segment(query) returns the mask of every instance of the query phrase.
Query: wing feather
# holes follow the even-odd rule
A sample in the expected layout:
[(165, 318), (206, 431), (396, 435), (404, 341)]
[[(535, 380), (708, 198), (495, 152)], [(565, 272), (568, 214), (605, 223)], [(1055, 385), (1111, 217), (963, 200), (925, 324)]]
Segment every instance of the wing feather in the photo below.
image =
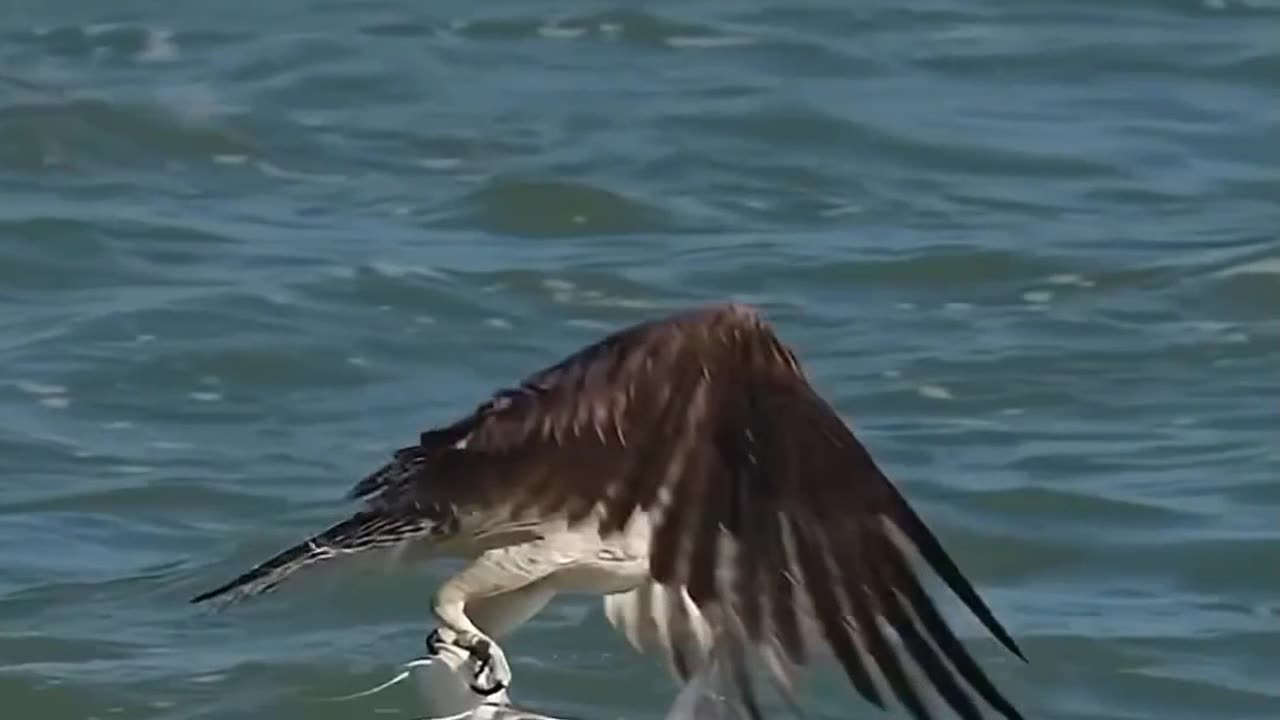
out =
[[(504, 522), (544, 518), (597, 519), (602, 533), (620, 530), (639, 511), (651, 518), (650, 572), (655, 583), (687, 595), (716, 633), (738, 634), (734, 647), (780, 654), (787, 662), (802, 666), (811, 659), (802, 628), (811, 628), (832, 651), (860, 696), (883, 708), (886, 699), (872, 678), (873, 670), (917, 720), (931, 717), (904, 664), (910, 658), (962, 718), (974, 718), (976, 709), (956, 675), (1010, 720), (1021, 718), (970, 657), (927, 597), (897, 545), (902, 537), (1004, 646), (1021, 658), (1022, 653), (936, 539), (836, 413), (808, 383), (794, 355), (752, 309), (729, 305), (696, 310), (616, 332), (507, 389), (452, 425), (423, 433), (417, 446), (401, 450), (391, 462), (355, 486), (352, 494), (375, 506), (445, 502), (456, 507), (508, 508)], [(688, 634), (679, 604), (669, 606), (666, 633)], [(682, 648), (667, 648), (681, 675), (688, 676), (693, 659)], [(880, 626), (883, 622), (906, 648), (902, 654)], [(646, 603), (646, 607), (684, 597), (678, 594)]]

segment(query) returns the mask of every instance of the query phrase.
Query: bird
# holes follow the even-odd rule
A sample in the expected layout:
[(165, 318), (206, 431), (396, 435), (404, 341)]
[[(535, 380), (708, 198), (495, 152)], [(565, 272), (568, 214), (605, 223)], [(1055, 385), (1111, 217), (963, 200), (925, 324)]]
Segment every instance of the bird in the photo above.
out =
[(985, 704), (1009, 720), (1023, 717), (967, 651), (927, 592), (917, 568), (929, 567), (1004, 648), (1024, 662), (1028, 659), (933, 533), (831, 404), (814, 388), (794, 351), (755, 306), (730, 301), (687, 307), (615, 330), (516, 383), (498, 389), (455, 421), (430, 427), (353, 486), (346, 497), (360, 505), (345, 519), (268, 559), (221, 586), (191, 599), (229, 604), (273, 590), (294, 573), (317, 563), (378, 548), (421, 551), (424, 558), (461, 557), (467, 564), (435, 589), (429, 605), (437, 624), (426, 644), (452, 643), (484, 660), (471, 687), (484, 695), (507, 688), (511, 669), (497, 640), (532, 618), (557, 594), (602, 596), (605, 617), (638, 651), (660, 655), (676, 680), (687, 683), (717, 656), (735, 667), (736, 694), (755, 716), (760, 715), (747, 668), (758, 665), (791, 702), (799, 674), (821, 660), (835, 660), (857, 695), (883, 710), (895, 703), (917, 720), (932, 720), (938, 695), (958, 718), (979, 720)]

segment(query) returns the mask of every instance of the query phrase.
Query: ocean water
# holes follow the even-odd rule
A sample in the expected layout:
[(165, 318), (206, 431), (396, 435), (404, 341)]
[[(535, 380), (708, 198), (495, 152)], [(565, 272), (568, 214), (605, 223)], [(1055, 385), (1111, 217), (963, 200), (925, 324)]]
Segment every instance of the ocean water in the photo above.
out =
[[(489, 393), (614, 328), (692, 305), (732, 298), (759, 306), (943, 541), (1029, 655), (1029, 665), (1011, 660), (964, 615), (952, 615), (979, 660), (1030, 719), (1280, 718), (1280, 108), (1280, 5), (1271, 0), (706, 2), (303, 0), (188, 2), (7, 1), (0, 16), (0, 690), (4, 717), (52, 720), (414, 717), (415, 700), (405, 687), (342, 703), (322, 700), (382, 682), (422, 647), (429, 593), (451, 564), (402, 571), (363, 563), (316, 573), (258, 601), (212, 615), (186, 599), (347, 512), (345, 489), (421, 430), (469, 410)], [(597, 599), (558, 600), (507, 642), (521, 701), (587, 718), (661, 718), (676, 692), (657, 663), (635, 655), (605, 623)], [(836, 678), (814, 689), (818, 717), (882, 717)]]

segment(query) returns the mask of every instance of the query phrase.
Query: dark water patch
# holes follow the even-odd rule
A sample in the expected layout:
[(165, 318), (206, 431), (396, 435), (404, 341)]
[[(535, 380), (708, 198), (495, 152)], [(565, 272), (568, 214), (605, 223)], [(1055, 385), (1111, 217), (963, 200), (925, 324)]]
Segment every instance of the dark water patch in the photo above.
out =
[[(1117, 720), (1144, 717), (1144, 709), (1152, 704), (1170, 704), (1167, 717), (1190, 720), (1219, 712), (1224, 703), (1242, 707), (1242, 718), (1261, 720), (1267, 716), (1266, 695), (1251, 691), (1233, 690), (1229, 681), (1221, 684), (1203, 681), (1189, 684), (1143, 676), (1147, 673), (1160, 674), (1161, 670), (1152, 667), (1141, 644), (1136, 643), (1087, 639), (1065, 635), (1029, 637), (1024, 645), (1030, 657), (1035, 658), (1019, 675), (1048, 681), (1049, 689), (1036, 695), (1036, 702), (1052, 707), (1063, 706), (1054, 716), (1082, 720), (1104, 718)], [(1203, 660), (1201, 676), (1214, 664), (1212, 660)], [(1059, 657), (1071, 658), (1065, 661), (1048, 661)]]
[(67, 685), (45, 673), (12, 672), (0, 674), (0, 691), (13, 706), (37, 707), (49, 717), (94, 717), (97, 712), (135, 713), (134, 717), (143, 717), (156, 708), (126, 697), (126, 693), (117, 688), (87, 685)]
[(1162, 542), (1136, 548), (1133, 559), (1143, 558), (1142, 565), (1147, 568), (1161, 568), (1159, 574), (1172, 580), (1182, 586), (1207, 591), (1211, 589), (1216, 594), (1248, 598), (1260, 603), (1280, 596), (1280, 579), (1275, 574), (1259, 573), (1259, 558), (1274, 557), (1280, 550), (1280, 534), (1273, 532), (1258, 532), (1249, 537), (1216, 539), (1208, 537), (1179, 540), (1174, 536)]
[(648, 232), (655, 233), (670, 229), (672, 223), (660, 209), (646, 202), (597, 185), (563, 180), (499, 178), (488, 182), (466, 199), (466, 214), (452, 216), (439, 224), (445, 227), (477, 227), (489, 232), (532, 237), (554, 237), (627, 235)]
[(203, 160), (213, 155), (250, 153), (255, 143), (231, 125), (214, 120), (217, 110), (211, 107), (205, 112), (188, 104), (184, 109), (170, 103), (183, 101), (182, 90), (176, 96), (147, 103), (102, 97), (74, 96), (0, 106), (0, 129), (11, 141), (0, 146), (0, 171), (76, 173), (109, 166), (115, 169), (163, 170), (166, 162)]
[(849, 283), (864, 287), (878, 285), (901, 287), (905, 283), (929, 292), (944, 292), (957, 289), (986, 291), (1001, 284), (1023, 283), (1028, 276), (1045, 277), (1053, 274), (1060, 266), (1052, 260), (1022, 253), (959, 245), (935, 245), (926, 249), (904, 253), (887, 244), (879, 251), (871, 249), (854, 259), (811, 261), (804, 265), (793, 264), (787, 270), (796, 280), (830, 283)]
[(242, 489), (232, 490), (213, 487), (186, 479), (160, 479), (147, 482), (136, 482), (127, 487), (104, 488), (100, 485), (77, 492), (71, 491), (32, 500), (10, 502), (0, 505), (0, 514), (65, 513), (86, 513), (132, 517), (169, 523), (186, 522), (205, 524), (208, 519), (217, 516), (208, 509), (215, 507), (238, 507), (241, 512), (259, 507), (264, 497), (269, 497), (279, 488), (263, 488), (264, 494), (257, 495)]
[[(174, 555), (167, 545), (173, 529), (106, 515), (76, 511), (14, 514), (0, 515), (0, 533), (15, 555), (13, 562), (7, 565), (3, 577), (6, 592), (56, 583), (82, 583), (112, 580), (172, 561)], [(39, 553), (39, 547), (61, 547), (55, 558)]]
[(693, 116), (670, 116), (665, 122), (678, 128), (699, 133), (715, 146), (726, 146), (726, 140), (736, 140), (749, 146), (766, 146), (783, 142), (821, 152), (829, 158), (834, 154), (848, 157), (871, 158), (933, 168), (937, 171), (957, 171), (977, 175), (1013, 176), (1094, 177), (1110, 172), (1105, 164), (1068, 154), (1053, 155), (1032, 147), (1015, 152), (1000, 146), (978, 144), (953, 135), (944, 139), (918, 128), (882, 125), (866, 115), (837, 115), (809, 103), (789, 103), (785, 106), (771, 103), (735, 112), (706, 112)]
[(1202, 307), (1219, 308), (1242, 320), (1264, 323), (1259, 329), (1264, 331), (1274, 316), (1274, 305), (1280, 286), (1280, 254), (1277, 254), (1274, 241), (1265, 241), (1259, 238), (1255, 246), (1211, 264), (1206, 263), (1199, 268), (1193, 292), (1188, 293), (1188, 299)]
[(406, 40), (419, 41), (430, 38), (438, 38), (444, 34), (446, 25), (428, 17), (408, 17), (389, 14), (387, 19), (366, 21), (357, 29), (363, 34), (376, 38), (387, 38), (397, 40)]
[(977, 515), (996, 514), (1007, 517), (1014, 517), (1028, 529), (1037, 528), (1046, 532), (1057, 521), (1070, 517), (1061, 529), (1073, 534), (1094, 525), (1114, 533), (1117, 526), (1123, 527), (1122, 532), (1171, 528), (1188, 519), (1170, 507), (1163, 507), (1132, 498), (1108, 496), (1100, 492), (1073, 491), (1069, 488), (1057, 488), (1030, 486), (967, 494), (963, 499), (957, 498), (972, 508)]
[(102, 224), (81, 219), (40, 217), (0, 220), (0, 232), (6, 239), (6, 261), (0, 267), (0, 280), (7, 290), (40, 290), (64, 292), (70, 290), (115, 287), (123, 283), (145, 283), (151, 279), (145, 269), (129, 267), (129, 257), (110, 241), (113, 227), (118, 232), (128, 232), (133, 224), (119, 221)]
[(82, 638), (59, 637), (37, 632), (16, 632), (0, 636), (0, 651), (6, 659), (6, 669), (10, 671), (21, 670), (23, 666), (49, 663), (120, 659), (126, 657), (138, 648), (127, 644)]

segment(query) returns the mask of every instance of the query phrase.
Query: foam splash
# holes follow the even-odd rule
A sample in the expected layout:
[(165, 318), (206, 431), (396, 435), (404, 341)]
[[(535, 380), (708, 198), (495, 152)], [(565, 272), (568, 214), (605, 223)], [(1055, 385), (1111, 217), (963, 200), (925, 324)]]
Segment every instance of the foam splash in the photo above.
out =
[(474, 658), (468, 653), (452, 646), (442, 645), (439, 654), (414, 659), (404, 664), (401, 670), (391, 678), (369, 689), (342, 696), (319, 698), (326, 702), (341, 702), (373, 696), (409, 680), (413, 681), (424, 715), (417, 716), (416, 720), (557, 720), (560, 719), (513, 705), (505, 690), (488, 697), (478, 694), (470, 688), (468, 680), (475, 672)]

